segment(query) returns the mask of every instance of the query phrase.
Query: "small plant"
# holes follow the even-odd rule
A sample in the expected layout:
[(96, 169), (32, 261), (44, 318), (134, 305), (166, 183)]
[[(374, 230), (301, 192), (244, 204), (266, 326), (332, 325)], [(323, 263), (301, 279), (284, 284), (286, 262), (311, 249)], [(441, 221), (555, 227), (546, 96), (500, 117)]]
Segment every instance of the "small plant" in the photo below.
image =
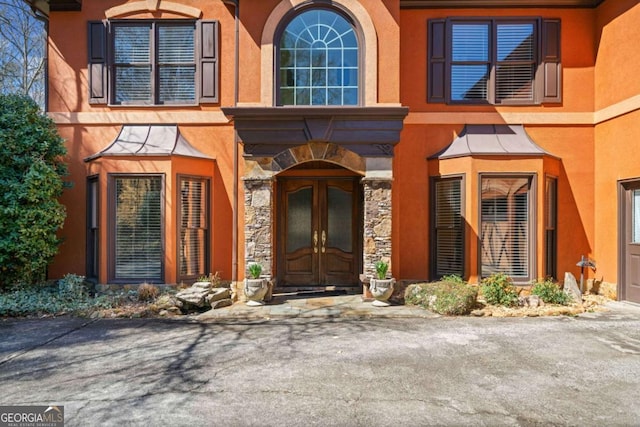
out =
[(563, 291), (559, 286), (550, 279), (536, 281), (531, 290), (531, 294), (539, 296), (541, 300), (547, 303), (563, 305), (568, 305), (572, 300), (571, 296)]
[(210, 282), (211, 280), (210, 276), (204, 275), (200, 276), (199, 276), (196, 281), (199, 282)]
[(494, 273), (494, 274), (482, 280), (481, 285), (482, 292), (487, 303), (493, 305), (498, 305), (508, 307), (514, 306), (518, 304), (518, 293), (510, 277), (503, 273)]
[(389, 265), (387, 262), (383, 261), (377, 261), (375, 265), (376, 275), (379, 280), (384, 280), (386, 277), (388, 271)]
[(443, 315), (461, 315), (468, 314), (476, 306), (476, 302), (478, 290), (477, 286), (472, 285), (465, 283), (458, 283), (451, 281), (446, 281), (442, 280), (436, 282), (410, 285), (405, 292), (405, 304), (418, 305), (424, 308)]
[(449, 274), (441, 277), (441, 281), (454, 283), (459, 284), (467, 284), (467, 283), (460, 275), (454, 274)]
[(248, 267), (249, 273), (251, 278), (254, 279), (259, 279), (262, 272), (262, 267), (260, 264), (256, 263), (250, 263)]
[(82, 299), (86, 297), (88, 293), (86, 288), (84, 284), (84, 278), (86, 277), (70, 273), (65, 275), (62, 279), (58, 280), (58, 292), (61, 298), (64, 298), (69, 300)]
[(153, 300), (157, 297), (159, 293), (159, 289), (155, 286), (147, 283), (142, 283), (144, 284), (139, 285), (137, 291), (137, 297), (138, 301), (149, 301)]

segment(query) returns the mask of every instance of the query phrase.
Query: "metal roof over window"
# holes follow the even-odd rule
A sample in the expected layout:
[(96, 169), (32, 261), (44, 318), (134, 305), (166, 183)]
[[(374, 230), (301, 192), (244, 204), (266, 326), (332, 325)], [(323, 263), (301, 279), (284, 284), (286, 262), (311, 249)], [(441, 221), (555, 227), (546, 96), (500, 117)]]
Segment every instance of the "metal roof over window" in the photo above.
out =
[(433, 155), (428, 159), (444, 159), (469, 156), (487, 155), (522, 156), (547, 156), (556, 157), (537, 145), (529, 136), (522, 125), (466, 125), (458, 137), (453, 140), (451, 144), (437, 154)]
[(86, 162), (105, 156), (169, 156), (176, 155), (196, 158), (209, 159), (213, 159), (195, 148), (182, 136), (177, 125), (123, 125), (119, 134), (113, 142), (107, 147), (101, 151), (85, 159)]

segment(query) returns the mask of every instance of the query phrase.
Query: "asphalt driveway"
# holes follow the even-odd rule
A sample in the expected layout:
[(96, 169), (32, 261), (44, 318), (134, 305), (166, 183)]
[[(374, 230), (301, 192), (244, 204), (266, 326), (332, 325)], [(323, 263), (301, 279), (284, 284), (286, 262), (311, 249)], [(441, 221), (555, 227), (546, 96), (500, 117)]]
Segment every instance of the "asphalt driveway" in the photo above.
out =
[(305, 426), (523, 425), (629, 426), (640, 425), (640, 307), (614, 303), (608, 312), (556, 318), (472, 318), (284, 318), (273, 320), (223, 320), (204, 322), (177, 320), (92, 320), (65, 318), (30, 320), (0, 320), (0, 405), (64, 405), (66, 426), (142, 425)]

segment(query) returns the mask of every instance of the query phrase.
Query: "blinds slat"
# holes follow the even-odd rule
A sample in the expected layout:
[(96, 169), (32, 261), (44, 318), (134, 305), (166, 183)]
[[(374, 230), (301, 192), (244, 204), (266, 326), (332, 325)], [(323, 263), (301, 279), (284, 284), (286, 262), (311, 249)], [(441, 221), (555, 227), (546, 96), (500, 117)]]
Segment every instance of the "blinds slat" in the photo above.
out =
[(437, 181), (435, 186), (435, 275), (439, 277), (450, 274), (463, 275), (464, 271), (463, 258), (463, 232), (461, 186), (461, 180), (456, 178)]
[(530, 272), (530, 203), (529, 198), (530, 178), (502, 178), (484, 177), (482, 181), (481, 210), (481, 242), (482, 276), (485, 277), (497, 272), (501, 272), (516, 278), (529, 278)]
[(115, 248), (115, 278), (121, 280), (161, 280), (163, 252), (162, 241), (162, 212), (161, 187), (162, 181), (160, 177), (124, 178), (115, 179), (116, 191), (116, 219)]

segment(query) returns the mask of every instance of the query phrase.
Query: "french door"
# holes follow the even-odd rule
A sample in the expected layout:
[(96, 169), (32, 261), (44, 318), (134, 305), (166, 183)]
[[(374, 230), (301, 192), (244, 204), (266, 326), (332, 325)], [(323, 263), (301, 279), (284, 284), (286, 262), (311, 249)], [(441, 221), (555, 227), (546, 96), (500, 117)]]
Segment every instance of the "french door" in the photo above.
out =
[(361, 255), (360, 219), (361, 215), (361, 194), (358, 178), (284, 178), (278, 182), (279, 198), (278, 269), (278, 286), (286, 287), (329, 286), (357, 286)]

